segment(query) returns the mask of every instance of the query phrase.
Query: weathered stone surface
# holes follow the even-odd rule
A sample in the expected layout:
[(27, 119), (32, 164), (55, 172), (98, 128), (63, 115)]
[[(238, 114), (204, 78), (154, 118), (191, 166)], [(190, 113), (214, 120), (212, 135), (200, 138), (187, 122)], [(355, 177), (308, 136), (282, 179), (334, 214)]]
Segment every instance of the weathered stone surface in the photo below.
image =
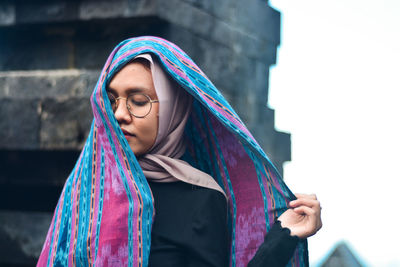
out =
[[(224, 45), (229, 46), (239, 53), (244, 53), (250, 57), (266, 59), (268, 65), (275, 63), (276, 57), (275, 50), (280, 41), (280, 17), (279, 13), (268, 6), (266, 2), (258, 1), (245, 2), (241, 1), (233, 1), (231, 7), (225, 10), (226, 14), (220, 19), (205, 11), (210, 9), (212, 5), (199, 4), (199, 1), (191, 1), (173, 0), (171, 1), (160, 1), (158, 4), (158, 15), (162, 18), (172, 23), (188, 29), (196, 34), (203, 36)], [(271, 35), (271, 29), (275, 30)]]
[(185, 2), (189, 3), (195, 7), (200, 8), (204, 10), (214, 16), (222, 20), (229, 22), (231, 22), (232, 17), (234, 13), (234, 11), (236, 7), (236, 1), (228, 0), (211, 1), (195, 0), (183, 0), (183, 2)]
[(208, 31), (208, 35), (210, 35), (210, 39), (216, 42), (216, 43), (223, 44), (228, 47), (233, 47), (232, 45), (236, 35), (238, 34), (237, 30), (231, 25), (227, 22), (215, 19), (214, 21), (213, 19), (213, 23), (209, 32)]
[(279, 29), (280, 17), (280, 13), (269, 7), (267, 2), (263, 1), (234, 1), (230, 0), (212, 1), (186, 0), (172, 0), (168, 1), (158, 0), (136, 0), (132, 1), (126, 0), (108, 1), (104, 0), (96, 1), (92, 0), (72, 1), (59, 0), (57, 1), (41, 1), (33, 3), (8, 1), (1, 5), (0, 8), (4, 23), (11, 24), (15, 22), (15, 9), (17, 18), (16, 23), (28, 23), (85, 20), (123, 18), (146, 16), (158, 16), (176, 24), (190, 28), (191, 31), (208, 36), (212, 26), (217, 25), (216, 21), (222, 21), (232, 26), (243, 34), (271, 41), (274, 45), (279, 43), (280, 33)]
[(42, 102), (40, 136), (40, 147), (48, 149), (68, 149), (82, 147), (90, 129), (90, 125), (93, 119), (90, 102), (88, 98), (69, 98), (64, 100), (50, 99), (46, 99)]
[(41, 40), (33, 39), (25, 37), (18, 37), (21, 39), (10, 39), (8, 44), (4, 45), (0, 43), (2, 61), (0, 63), (0, 70), (14, 70), (45, 69), (53, 69), (68, 68), (70, 65), (70, 53), (73, 52), (70, 44), (61, 38), (47, 39), (45, 43), (43, 39)]
[(158, 1), (157, 9), (157, 14), (162, 18), (168, 21), (188, 29), (196, 34), (204, 36), (208, 35), (214, 22), (215, 18), (208, 13), (201, 9), (194, 7), (188, 3), (184, 2), (180, 0), (173, 0), (169, 1)]
[(52, 98), (65, 99), (69, 97), (86, 97), (90, 96), (99, 75), (99, 71), (58, 70), (57, 70), (55, 71), (22, 71), (0, 72), (0, 98), (29, 99)]
[(34, 266), (35, 263), (40, 254), (46, 235), (49, 226), (51, 222), (52, 217), (51, 213), (37, 213), (0, 211), (0, 266), (9, 266), (5, 264), (21, 264), (30, 266)]
[(15, 23), (16, 18), (15, 5), (12, 3), (15, 1), (2, 1), (0, 4), (0, 26), (2, 26), (11, 25)]
[[(50, 209), (42, 208), (38, 205), (36, 210), (33, 202), (31, 207), (28, 207), (31, 203), (27, 203), (29, 199), (37, 204), (39, 196), (37, 195), (45, 193), (42, 197), (48, 200), (52, 194), (50, 191), (43, 191), (41, 187), (47, 188), (50, 187), (56, 191), (64, 185), (66, 179), (71, 172), (79, 156), (80, 150), (37, 150), (26, 150), (18, 149), (10, 150), (0, 149), (0, 201), (0, 210), (8, 208), (10, 210), (14, 209), (14, 205), (20, 209), (24, 210), (43, 211), (52, 211), (54, 208), (54, 203), (50, 205)], [(59, 195), (55, 195), (56, 201)], [(22, 199), (21, 195), (25, 196)], [(7, 198), (4, 196), (8, 194)]]
[(0, 40), (8, 40), (5, 42), (0, 42), (0, 71), (17, 70), (39, 70), (76, 68), (81, 69), (101, 69), (107, 56), (118, 43), (127, 38), (140, 35), (152, 35), (163, 36), (163, 32), (169, 24), (155, 17), (139, 17), (137, 18), (129, 18), (117, 19), (111, 24), (104, 20), (70, 22), (72, 23), (62, 22), (55, 24), (19, 24), (12, 27), (0, 27)]
[(15, 149), (37, 148), (48, 149), (78, 149), (81, 145), (89, 130), (92, 119), (92, 115), (89, 97), (96, 83), (99, 72), (95, 71), (59, 70), (61, 71), (32, 71), (6, 72), (0, 73), (0, 105), (1, 114), (13, 115), (2, 117), (0, 121), (0, 148)]
[(8, 149), (18, 148), (31, 149), (39, 149), (39, 130), (40, 126), (39, 109), (40, 105), (38, 100), (4, 98), (0, 100), (0, 147)]
[(118, 42), (115, 40), (98, 40), (96, 43), (96, 47), (100, 49), (93, 49), (93, 41), (81, 40), (77, 42), (74, 57), (75, 61), (75, 65), (79, 68), (96, 69), (100, 69), (104, 63), (112, 49), (113, 46), (117, 45)]
[(232, 41), (235, 43), (234, 49), (239, 53), (242, 53), (251, 58), (261, 60), (269, 66), (276, 62), (276, 50), (273, 48), (276, 48), (276, 44), (271, 43), (263, 40), (257, 40), (250, 36), (244, 36), (236, 35), (236, 39)]
[(270, 154), (273, 161), (279, 172), (283, 175), (283, 163), (291, 160), (291, 135), (288, 133), (275, 131), (274, 145), (272, 151), (271, 150), (272, 154)]
[(239, 28), (242, 31), (258, 39), (267, 40), (271, 42), (276, 45), (280, 43), (280, 13), (272, 8), (268, 5), (267, 1), (235, 1), (236, 5), (235, 11), (233, 15), (235, 26)]
[(140, 16), (151, 15), (155, 15), (155, 8), (156, 0), (118, 0), (114, 1), (100, 0), (89, 0), (87, 1), (82, 1), (80, 6), (79, 13), (79, 18), (86, 20), (90, 19), (124, 17)]
[(17, 22), (20, 23), (51, 22), (55, 22), (69, 20), (77, 19), (78, 1), (55, 0), (57, 1), (39, 1), (20, 3), (16, 2), (17, 16)]
[(7, 76), (1, 76), (0, 74), (0, 98), (4, 98), (8, 96), (6, 95), (9, 95), (9, 89), (8, 85)]
[(273, 151), (273, 145), (275, 141), (275, 135), (276, 131), (270, 126), (274, 124), (274, 114), (275, 116), (274, 110), (264, 106), (265, 107), (259, 109), (260, 114), (258, 115), (259, 119), (249, 127), (252, 133), (261, 146), (266, 150), (268, 156), (270, 152)]
[(255, 71), (253, 75), (254, 78), (255, 76), (253, 87), (250, 93), (256, 95), (256, 104), (261, 106), (259, 107), (264, 107), (266, 106), (268, 102), (269, 89), (269, 66), (264, 63), (264, 62), (257, 60), (253, 60), (252, 62), (255, 66)]

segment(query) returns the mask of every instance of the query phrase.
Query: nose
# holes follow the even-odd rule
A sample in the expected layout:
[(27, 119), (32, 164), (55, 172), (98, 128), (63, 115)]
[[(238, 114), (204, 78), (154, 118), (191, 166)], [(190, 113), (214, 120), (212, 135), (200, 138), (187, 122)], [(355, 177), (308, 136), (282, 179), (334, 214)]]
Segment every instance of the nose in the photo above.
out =
[(115, 111), (114, 116), (115, 114), (116, 119), (120, 124), (123, 123), (128, 124), (132, 122), (132, 117), (127, 108), (126, 103), (125, 101), (119, 101), (117, 108)]

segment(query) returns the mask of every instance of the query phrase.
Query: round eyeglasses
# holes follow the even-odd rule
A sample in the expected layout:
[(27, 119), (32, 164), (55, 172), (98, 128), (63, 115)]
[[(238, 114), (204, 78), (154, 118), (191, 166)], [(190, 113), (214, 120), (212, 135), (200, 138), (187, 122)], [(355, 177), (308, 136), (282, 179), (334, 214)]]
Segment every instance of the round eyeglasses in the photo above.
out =
[(108, 92), (107, 93), (108, 97), (111, 104), (112, 109), (115, 114), (116, 109), (117, 110), (119, 102), (122, 99), (126, 100), (126, 105), (129, 112), (132, 116), (139, 118), (143, 118), (147, 116), (150, 112), (152, 107), (152, 103), (160, 102), (157, 100), (152, 100), (148, 95), (141, 93), (137, 93), (129, 94), (127, 98), (122, 97), (118, 97), (116, 98), (112, 93)]

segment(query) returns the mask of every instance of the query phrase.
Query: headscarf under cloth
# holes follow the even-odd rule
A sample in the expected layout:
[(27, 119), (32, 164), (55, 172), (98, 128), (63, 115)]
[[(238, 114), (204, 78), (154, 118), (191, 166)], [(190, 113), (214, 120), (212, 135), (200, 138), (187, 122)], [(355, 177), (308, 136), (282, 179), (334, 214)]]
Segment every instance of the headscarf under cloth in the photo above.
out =
[(182, 88), (166, 74), (157, 61), (153, 60), (150, 54), (140, 54), (133, 59), (143, 58), (149, 61), (154, 85), (159, 103), (159, 119), (157, 136), (154, 144), (146, 154), (140, 157), (138, 161), (146, 178), (151, 181), (158, 182), (171, 182), (180, 181), (220, 191), (224, 196), (225, 193), (215, 180), (211, 176), (188, 164), (186, 161), (180, 160), (186, 149), (185, 139), (183, 137), (185, 127), (191, 111), (192, 97)]
[[(231, 237), (230, 266), (245, 266), (254, 255), (276, 218), (287, 209), (289, 201), (296, 198), (287, 187), (271, 162), (230, 105), (207, 77), (185, 52), (172, 43), (157, 37), (146, 36), (127, 39), (116, 46), (107, 60), (92, 94), (91, 101), (94, 118), (88, 138), (77, 162), (66, 182), (56, 208), (37, 266), (147, 266), (149, 258), (154, 207), (151, 191), (142, 168), (129, 145), (115, 117), (106, 93), (106, 85), (116, 73), (138, 55), (149, 54), (157, 61), (170, 78), (176, 81), (180, 87), (193, 97), (190, 114), (185, 127), (185, 137), (188, 141), (184, 159), (192, 166), (213, 177), (226, 194), (228, 203), (229, 221), (227, 226)], [(301, 239), (288, 266), (308, 266), (307, 241)], [(162, 141), (157, 140), (153, 150), (157, 150)], [(157, 139), (161, 140), (162, 132)]]

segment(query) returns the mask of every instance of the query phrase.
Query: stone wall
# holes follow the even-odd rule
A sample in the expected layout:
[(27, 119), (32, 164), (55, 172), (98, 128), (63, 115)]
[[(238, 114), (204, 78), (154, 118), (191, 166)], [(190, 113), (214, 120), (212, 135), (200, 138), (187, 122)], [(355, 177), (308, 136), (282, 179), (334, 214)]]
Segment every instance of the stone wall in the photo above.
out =
[(125, 38), (142, 35), (157, 35), (172, 41), (188, 53), (223, 93), (245, 122), (280, 171), (284, 162), (290, 160), (290, 135), (274, 130), (274, 111), (267, 107), (269, 67), (275, 63), (277, 47), (280, 40), (280, 14), (269, 6), (267, 1), (259, 0), (242, 1), (238, 0), (118, 0), (114, 1), (98, 0), (47, 0), (25, 1), (0, 1), (0, 188), (0, 244), (5, 247), (0, 250), (0, 265), (27, 266), (33, 265), (37, 257), (63, 182), (72, 168), (89, 130), (92, 117), (88, 98), (106, 58), (115, 45)]

